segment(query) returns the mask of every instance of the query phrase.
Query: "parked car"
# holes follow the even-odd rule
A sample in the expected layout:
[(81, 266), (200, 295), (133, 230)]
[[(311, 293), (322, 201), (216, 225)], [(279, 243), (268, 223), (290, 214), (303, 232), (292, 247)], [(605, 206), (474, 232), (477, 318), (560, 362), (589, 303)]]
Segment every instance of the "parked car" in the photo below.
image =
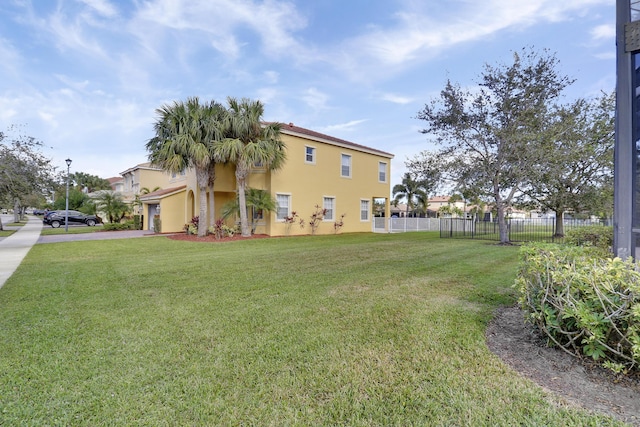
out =
[(98, 222), (96, 215), (88, 215), (78, 211), (73, 210), (69, 210), (65, 216), (65, 211), (52, 211), (43, 217), (43, 223), (49, 225), (54, 228), (59, 228), (60, 226), (65, 224), (65, 217), (67, 216), (70, 225), (77, 224), (85, 224), (88, 226), (95, 226)]
[(8, 210), (6, 208), (2, 208), (1, 210), (2, 214), (8, 214)]
[(45, 210), (41, 209), (34, 209), (33, 211), (33, 215), (37, 215), (38, 216), (43, 215), (45, 214)]

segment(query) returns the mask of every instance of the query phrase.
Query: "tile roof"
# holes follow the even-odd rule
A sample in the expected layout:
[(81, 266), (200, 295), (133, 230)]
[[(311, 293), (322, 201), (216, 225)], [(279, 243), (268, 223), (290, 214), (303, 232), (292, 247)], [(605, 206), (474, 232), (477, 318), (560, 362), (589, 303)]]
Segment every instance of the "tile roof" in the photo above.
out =
[(285, 134), (290, 134), (308, 139), (310, 139), (344, 147), (373, 154), (375, 154), (390, 158), (394, 158), (393, 154), (372, 148), (334, 137), (311, 130), (297, 126), (292, 123), (286, 124), (282, 123), (281, 132)]
[(140, 196), (140, 199), (143, 200), (151, 199), (160, 198), (163, 196), (180, 191), (186, 189), (186, 185), (181, 185), (183, 186), (169, 188), (165, 189), (160, 189), (150, 193), (143, 195)]

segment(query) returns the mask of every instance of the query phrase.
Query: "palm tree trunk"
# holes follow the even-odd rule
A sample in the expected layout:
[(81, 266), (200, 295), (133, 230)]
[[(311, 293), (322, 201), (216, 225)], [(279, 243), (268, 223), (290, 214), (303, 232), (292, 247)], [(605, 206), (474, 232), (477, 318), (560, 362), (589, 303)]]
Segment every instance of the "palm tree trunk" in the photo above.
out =
[(208, 223), (209, 227), (215, 226), (215, 202), (214, 183), (216, 178), (215, 167), (216, 162), (212, 162), (209, 169), (209, 212), (208, 219), (209, 219)]
[(207, 222), (206, 218), (207, 212), (207, 205), (206, 192), (209, 182), (208, 169), (200, 168), (196, 168), (196, 177), (198, 185), (199, 191), (199, 212), (198, 233), (198, 237), (205, 237), (207, 232)]
[(246, 184), (246, 178), (248, 173), (248, 169), (243, 165), (239, 163), (236, 167), (236, 177), (238, 188), (238, 197), (240, 213), (241, 231), (241, 235), (244, 237), (251, 237), (251, 231), (248, 222), (247, 211), (246, 206), (246, 196), (245, 192)]

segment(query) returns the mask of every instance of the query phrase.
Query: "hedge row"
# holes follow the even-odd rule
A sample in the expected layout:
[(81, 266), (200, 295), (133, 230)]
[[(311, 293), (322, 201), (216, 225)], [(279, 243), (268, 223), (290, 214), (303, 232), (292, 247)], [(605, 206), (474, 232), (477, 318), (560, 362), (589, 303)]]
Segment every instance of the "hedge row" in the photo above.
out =
[(530, 321), (548, 337), (549, 343), (577, 356), (586, 355), (617, 372), (638, 370), (640, 366), (640, 272), (637, 264), (630, 260), (602, 257), (602, 252), (595, 247), (581, 247), (546, 244), (532, 244), (522, 247), (520, 269), (515, 285), (520, 292), (519, 303)]

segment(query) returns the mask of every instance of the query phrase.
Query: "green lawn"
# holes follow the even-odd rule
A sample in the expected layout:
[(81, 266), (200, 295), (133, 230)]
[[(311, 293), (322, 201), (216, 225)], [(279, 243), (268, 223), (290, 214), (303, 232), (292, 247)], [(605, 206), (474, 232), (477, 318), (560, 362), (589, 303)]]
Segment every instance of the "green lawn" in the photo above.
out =
[(436, 233), (408, 233), (294, 237), (210, 244), (173, 241), (163, 237), (36, 245), (0, 292), (0, 425), (146, 426), (229, 425), (264, 426), (370, 426), (537, 425), (552, 426), (619, 425), (615, 421), (558, 405), (556, 400), (509, 369), (486, 348), (483, 334), (495, 307), (515, 302), (511, 287), (516, 271), (517, 248), (465, 240), (439, 239)]
[(58, 228), (54, 228), (49, 225), (44, 224), (40, 235), (48, 235), (71, 234), (82, 234), (89, 233), (98, 232), (103, 230), (103, 226), (99, 224), (93, 227), (91, 227), (84, 225), (71, 225), (68, 227), (68, 231), (65, 231), (65, 226), (63, 225)]

